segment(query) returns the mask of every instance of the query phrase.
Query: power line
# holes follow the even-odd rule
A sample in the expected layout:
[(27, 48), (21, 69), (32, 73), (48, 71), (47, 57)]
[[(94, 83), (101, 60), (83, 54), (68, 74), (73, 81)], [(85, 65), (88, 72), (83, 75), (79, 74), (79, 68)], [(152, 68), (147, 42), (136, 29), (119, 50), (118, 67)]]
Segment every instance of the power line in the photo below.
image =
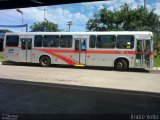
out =
[(0, 14), (2, 14), (6, 16), (16, 20), (19, 21), (16, 17), (9, 15), (5, 13), (2, 13), (0, 10)]

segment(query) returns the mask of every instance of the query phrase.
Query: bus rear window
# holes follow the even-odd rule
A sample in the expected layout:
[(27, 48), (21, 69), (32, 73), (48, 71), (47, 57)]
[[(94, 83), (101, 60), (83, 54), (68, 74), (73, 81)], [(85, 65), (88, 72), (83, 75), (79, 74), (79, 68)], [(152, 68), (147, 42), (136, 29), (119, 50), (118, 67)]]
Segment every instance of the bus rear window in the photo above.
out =
[(17, 35), (8, 35), (10, 36), (6, 36), (6, 46), (11, 47), (18, 47), (19, 43), (19, 36)]

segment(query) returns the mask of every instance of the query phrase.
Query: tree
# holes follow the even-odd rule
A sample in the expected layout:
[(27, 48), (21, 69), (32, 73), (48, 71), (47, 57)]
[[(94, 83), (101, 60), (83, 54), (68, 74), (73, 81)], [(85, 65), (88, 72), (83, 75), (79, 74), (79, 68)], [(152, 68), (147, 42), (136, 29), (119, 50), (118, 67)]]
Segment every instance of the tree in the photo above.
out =
[(5, 29), (0, 29), (0, 33), (12, 32), (12, 31)]
[(86, 24), (86, 29), (89, 31), (103, 31), (118, 30), (135, 31), (144, 31), (148, 30), (153, 32), (157, 32), (158, 31), (160, 22), (159, 17), (154, 11), (154, 10), (149, 11), (148, 9), (143, 7), (144, 6), (137, 7), (139, 8), (131, 9), (127, 4), (123, 4), (125, 5), (121, 6), (120, 10), (113, 10), (115, 11), (108, 10), (105, 8), (101, 9), (99, 12), (94, 14), (92, 18), (90, 18)]
[(34, 32), (37, 31), (42, 31), (53, 32), (60, 31), (60, 29), (59, 29), (57, 24), (54, 23), (47, 20), (42, 22), (37, 22), (30, 26), (32, 32), (33, 30)]
[(89, 31), (122, 31), (120, 30), (127, 31), (152, 31), (154, 34), (154, 38), (155, 44), (158, 48), (158, 41), (160, 38), (160, 36), (158, 35), (160, 31), (160, 17), (154, 12), (154, 8), (153, 10), (147, 10), (149, 9), (142, 7), (144, 6), (139, 6), (138, 8), (132, 9), (126, 4), (125, 4), (121, 6), (120, 10), (113, 10), (115, 11), (108, 10), (105, 8), (101, 9), (99, 12), (94, 14), (92, 18), (90, 18), (86, 24), (86, 29)]

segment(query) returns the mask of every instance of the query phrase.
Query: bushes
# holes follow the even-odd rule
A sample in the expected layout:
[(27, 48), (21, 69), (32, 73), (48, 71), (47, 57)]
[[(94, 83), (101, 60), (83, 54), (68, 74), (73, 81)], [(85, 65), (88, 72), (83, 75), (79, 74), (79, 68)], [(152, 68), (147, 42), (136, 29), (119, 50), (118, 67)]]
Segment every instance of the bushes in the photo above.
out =
[(1, 51), (0, 54), (0, 61), (3, 61), (3, 56)]
[(160, 58), (160, 48), (156, 48), (155, 52), (154, 53), (154, 57), (156, 58)]

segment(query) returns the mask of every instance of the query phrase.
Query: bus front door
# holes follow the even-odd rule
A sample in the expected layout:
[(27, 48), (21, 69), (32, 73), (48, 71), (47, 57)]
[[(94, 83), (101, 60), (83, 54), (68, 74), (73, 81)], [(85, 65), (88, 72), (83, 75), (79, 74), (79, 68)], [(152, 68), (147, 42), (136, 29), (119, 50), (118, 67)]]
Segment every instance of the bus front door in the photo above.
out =
[(21, 62), (31, 62), (32, 46), (32, 39), (30, 38), (22, 38), (20, 39), (21, 43)]
[(137, 44), (136, 59), (136, 66), (140, 67), (144, 67), (145, 68), (150, 67), (151, 55), (150, 56), (151, 50), (151, 40), (137, 40)]
[(86, 39), (84, 38), (78, 38), (76, 39), (75, 40), (75, 53), (74, 58), (77, 62), (78, 61), (77, 67), (78, 65), (81, 66), (82, 65), (83, 67), (86, 63)]

